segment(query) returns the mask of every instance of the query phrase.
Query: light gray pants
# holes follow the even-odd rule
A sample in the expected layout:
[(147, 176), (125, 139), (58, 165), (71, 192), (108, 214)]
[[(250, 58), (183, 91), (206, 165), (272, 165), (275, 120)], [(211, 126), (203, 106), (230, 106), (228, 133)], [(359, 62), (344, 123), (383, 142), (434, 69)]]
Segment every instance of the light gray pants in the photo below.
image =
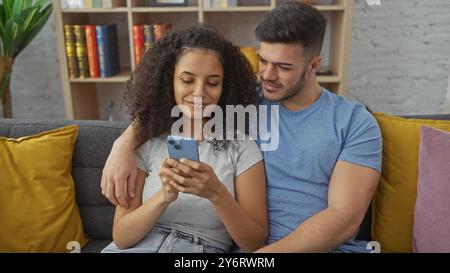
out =
[(119, 249), (113, 242), (106, 247), (100, 252), (105, 253), (224, 253), (225, 250), (216, 247), (195, 235), (193, 235), (175, 230), (157, 226), (152, 228), (152, 230), (139, 242), (133, 247), (125, 249)]

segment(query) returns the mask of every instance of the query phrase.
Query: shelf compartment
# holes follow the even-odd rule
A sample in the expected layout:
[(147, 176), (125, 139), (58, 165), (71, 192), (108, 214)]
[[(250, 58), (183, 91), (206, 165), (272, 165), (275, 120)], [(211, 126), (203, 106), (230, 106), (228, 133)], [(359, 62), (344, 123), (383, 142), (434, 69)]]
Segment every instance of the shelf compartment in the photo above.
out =
[[(254, 35), (254, 31), (258, 23), (261, 19), (265, 12), (239, 12), (233, 13), (225, 12), (205, 13), (204, 22), (207, 24), (215, 26), (219, 33), (234, 44), (241, 47), (248, 47), (248, 46), (257, 48), (259, 47), (259, 43)], [(238, 29), (240, 31), (235, 31)]]
[(178, 31), (184, 29), (188, 26), (190, 26), (198, 23), (198, 13), (196, 12), (171, 13), (152, 13), (140, 12), (138, 13), (133, 13), (132, 17), (132, 21), (133, 25), (140, 25), (153, 24), (158, 22), (167, 23), (172, 23), (172, 31)]
[[(121, 68), (120, 70), (122, 71), (126, 70), (130, 71), (131, 63), (130, 56), (130, 47), (129, 38), (128, 21), (127, 14), (117, 13), (102, 13), (96, 14), (92, 13), (76, 14), (74, 13), (64, 14), (63, 20), (63, 24), (80, 25), (94, 25), (117, 24), (117, 35), (119, 54), (119, 60)], [(69, 79), (70, 82), (85, 82), (92, 78), (87, 78), (85, 79)], [(118, 80), (113, 77), (112, 82), (121, 82)], [(96, 82), (94, 81), (88, 81), (86, 82)], [(122, 75), (122, 72), (118, 73)], [(100, 78), (94, 78), (97, 79), (102, 79)]]

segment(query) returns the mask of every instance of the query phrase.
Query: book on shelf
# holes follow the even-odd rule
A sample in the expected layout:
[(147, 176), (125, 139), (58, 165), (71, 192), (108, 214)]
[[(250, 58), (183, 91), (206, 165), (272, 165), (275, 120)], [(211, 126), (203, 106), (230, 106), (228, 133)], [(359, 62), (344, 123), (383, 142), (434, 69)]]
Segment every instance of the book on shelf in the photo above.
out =
[(144, 50), (145, 52), (151, 49), (153, 46), (155, 42), (155, 39), (153, 29), (153, 25), (144, 25)]
[(124, 7), (125, 5), (125, 1), (123, 0), (103, 0), (102, 4), (103, 6), (103, 8), (109, 8), (120, 7)]
[(206, 8), (222, 8), (224, 9), (230, 7), (237, 7), (238, 5), (238, 0), (203, 0), (203, 7)]
[(69, 77), (69, 79), (95, 77), (109, 77), (117, 74), (120, 70), (117, 35), (117, 30), (116, 25), (107, 25), (103, 26), (95, 25), (64, 25), (65, 44)]
[(220, 2), (221, 0), (211, 0), (211, 7), (214, 8), (219, 8), (221, 4), (221, 2)]
[(172, 24), (170, 23), (162, 23), (158, 22), (153, 25), (154, 37), (155, 42), (157, 42), (169, 32), (172, 28)]
[(133, 37), (135, 65), (139, 64), (144, 54), (144, 26), (142, 25), (134, 25), (133, 28)]
[(76, 48), (76, 53), (78, 65), (79, 75), (80, 78), (87, 78), (89, 77), (89, 73), (88, 60), (87, 54), (86, 39), (85, 26), (81, 25), (74, 25), (75, 44)]
[(93, 0), (83, 0), (84, 4), (84, 8), (88, 9), (93, 8)]
[(92, 0), (93, 4), (92, 2), (92, 7), (95, 8), (102, 8), (103, 6), (103, 0)]
[(89, 71), (89, 76), (92, 77), (100, 77), (100, 71), (98, 57), (98, 48), (97, 43), (96, 26), (94, 25), (87, 25), (85, 26), (86, 30), (86, 41), (88, 57)]
[(223, 8), (227, 8), (228, 6), (228, 0), (221, 0), (219, 1), (220, 3), (220, 7)]
[(74, 34), (74, 29), (72, 25), (65, 25), (64, 28), (65, 43), (66, 51), (67, 63), (69, 75), (69, 78), (73, 79), (79, 77), (78, 64), (76, 53), (75, 39)]
[(206, 8), (223, 8), (234, 7), (238, 6), (237, 1), (238, 0), (203, 0), (203, 7)]
[(84, 8), (84, 0), (61, 0), (61, 7), (64, 8), (73, 9), (77, 9)]
[[(188, 0), (143, 0), (143, 3), (145, 7), (174, 7), (187, 6), (188, 4)], [(194, 4), (197, 5), (197, 3)], [(200, 1), (202, 0), (198, 0)]]
[(167, 23), (157, 23), (149, 25), (133, 25), (133, 35), (134, 57), (135, 63), (139, 64), (146, 51), (150, 50), (154, 45), (158, 41), (171, 30), (173, 24)]
[(115, 24), (111, 24), (109, 25), (97, 25), (96, 28), (97, 37), (97, 41), (99, 60), (100, 73), (101, 77), (108, 77), (112, 76), (116, 74), (120, 71), (119, 54), (118, 50), (117, 33), (117, 28)]
[(212, 0), (202, 0), (203, 2), (203, 8), (211, 8), (212, 6), (211, 7)]
[(61, 4), (61, 8), (66, 9), (81, 9), (100, 8), (108, 8), (121, 7), (125, 7), (125, 1), (123, 0), (62, 0), (60, 2)]

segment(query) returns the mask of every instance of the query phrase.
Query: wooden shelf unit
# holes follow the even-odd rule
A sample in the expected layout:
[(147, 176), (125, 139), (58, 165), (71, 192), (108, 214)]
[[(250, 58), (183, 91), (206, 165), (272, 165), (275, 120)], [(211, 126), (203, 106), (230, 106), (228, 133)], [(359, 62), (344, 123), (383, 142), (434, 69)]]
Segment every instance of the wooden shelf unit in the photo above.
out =
[[(243, 6), (223, 8), (209, 8), (203, 7), (203, 0), (189, 1), (194, 6), (172, 7), (143, 7), (143, 0), (123, 0), (123, 6), (114, 8), (70, 9), (61, 9), (60, 0), (53, 0), (56, 23), (57, 40), (66, 115), (66, 119), (99, 119), (99, 93), (107, 92), (113, 85), (119, 85), (116, 89), (123, 90), (131, 72), (135, 68), (132, 26), (136, 24), (150, 24), (158, 21), (173, 22), (173, 30), (178, 30), (195, 23), (205, 23), (213, 25), (221, 32), (220, 24), (231, 17), (244, 20), (248, 17), (260, 19), (264, 13), (269, 11), (285, 0), (270, 0), (269, 5), (259, 6)], [(67, 66), (63, 24), (106, 24), (115, 22), (118, 26), (118, 38), (121, 69), (120, 73), (112, 77), (102, 78), (70, 79)], [(314, 6), (327, 15), (330, 48), (325, 50), (329, 50), (328, 66), (334, 74), (318, 76), (319, 83), (340, 95), (345, 95), (347, 87), (347, 69), (351, 37), (351, 29), (353, 10), (353, 0), (331, 0), (332, 4), (320, 4)], [(252, 30), (257, 25), (251, 26), (247, 23), (239, 26), (240, 34), (246, 36), (244, 44), (239, 44), (240, 40), (236, 38), (232, 24), (228, 30), (221, 33), (228, 39), (240, 46), (248, 46), (250, 42), (257, 47), (257, 42)]]

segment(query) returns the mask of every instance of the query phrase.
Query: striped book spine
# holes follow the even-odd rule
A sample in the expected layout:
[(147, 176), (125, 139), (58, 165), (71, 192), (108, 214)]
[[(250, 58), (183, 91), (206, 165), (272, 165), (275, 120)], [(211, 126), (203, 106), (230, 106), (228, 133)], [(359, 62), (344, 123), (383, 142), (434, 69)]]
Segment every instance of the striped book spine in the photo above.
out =
[(152, 48), (154, 44), (154, 40), (153, 25), (144, 25), (144, 48), (145, 52), (146, 52)]
[(144, 27), (141, 25), (134, 25), (133, 28), (133, 37), (134, 49), (135, 65), (139, 64), (143, 56), (144, 52)]
[(76, 54), (78, 62), (79, 76), (81, 78), (88, 78), (89, 76), (89, 71), (87, 53), (87, 49), (85, 35), (86, 37), (85, 31), (85, 27), (82, 25), (74, 25), (75, 44), (76, 46)]
[(112, 24), (113, 25), (104, 25), (96, 26), (97, 37), (97, 41), (99, 60), (100, 71), (101, 77), (108, 77), (112, 76), (116, 74), (120, 71), (120, 67), (118, 46), (117, 37), (117, 29), (116, 25)]
[(105, 33), (103, 29), (103, 26), (96, 26), (97, 43), (98, 51), (98, 57), (100, 72), (101, 77), (106, 77), (106, 65), (105, 60), (106, 62), (105, 55), (105, 43), (106, 45), (105, 37)]
[(86, 39), (87, 49), (89, 68), (89, 73), (90, 77), (100, 77), (100, 71), (98, 59), (98, 53), (97, 40), (96, 29), (95, 25), (87, 25), (85, 26), (86, 30)]
[(76, 50), (75, 42), (74, 31), (73, 25), (64, 25), (65, 42), (66, 50), (67, 62), (69, 73), (69, 78), (73, 79), (79, 77), (78, 65), (77, 61)]

